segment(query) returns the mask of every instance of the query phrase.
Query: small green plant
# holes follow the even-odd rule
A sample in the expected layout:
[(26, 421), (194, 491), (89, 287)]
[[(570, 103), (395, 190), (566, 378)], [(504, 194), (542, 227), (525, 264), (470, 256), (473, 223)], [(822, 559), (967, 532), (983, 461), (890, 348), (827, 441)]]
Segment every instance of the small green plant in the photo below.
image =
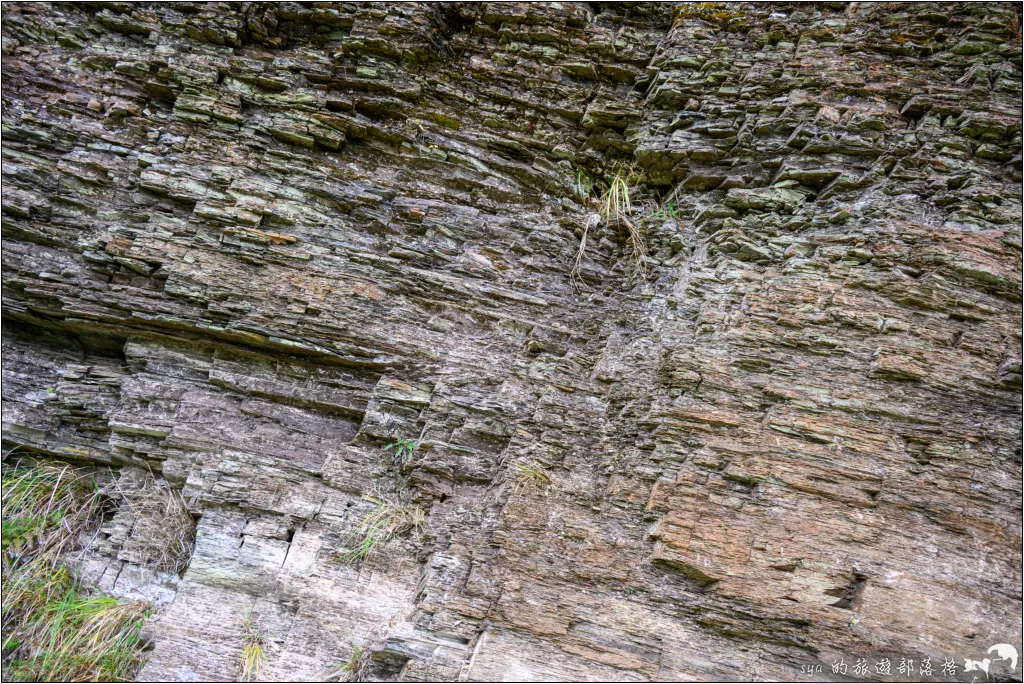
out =
[(517, 464), (513, 466), (515, 487), (515, 493), (536, 487), (545, 487), (551, 483), (551, 479), (544, 468), (537, 464)]
[(365, 652), (362, 647), (355, 645), (352, 653), (347, 661), (336, 667), (328, 674), (322, 677), (323, 680), (328, 682), (332, 681), (352, 681), (357, 674), (361, 665)]
[(252, 607), (245, 619), (241, 621), (243, 649), (239, 664), (239, 672), (240, 680), (246, 682), (257, 681), (263, 672), (266, 657), (265, 650), (265, 636), (252, 619)]
[(393, 442), (386, 445), (385, 449), (389, 451), (394, 450), (393, 454), (402, 464), (407, 463), (419, 446), (418, 443), (402, 438), (396, 438)]
[(674, 201), (670, 201), (662, 206), (654, 209), (649, 213), (648, 218), (674, 219), (678, 220), (679, 216), (678, 210), (676, 208)]
[(374, 507), (359, 524), (350, 537), (348, 550), (337, 559), (342, 563), (351, 564), (365, 560), (381, 544), (403, 533), (420, 529), (425, 524), (425, 515), (422, 509), (417, 506), (400, 504), (389, 500), (379, 493), (375, 495), (368, 495), (363, 498), (373, 503)]
[(584, 201), (588, 199), (590, 194), (588, 186), (584, 181), (584, 175), (582, 171), (577, 170), (576, 175), (576, 180), (573, 188), (574, 192), (578, 198)]

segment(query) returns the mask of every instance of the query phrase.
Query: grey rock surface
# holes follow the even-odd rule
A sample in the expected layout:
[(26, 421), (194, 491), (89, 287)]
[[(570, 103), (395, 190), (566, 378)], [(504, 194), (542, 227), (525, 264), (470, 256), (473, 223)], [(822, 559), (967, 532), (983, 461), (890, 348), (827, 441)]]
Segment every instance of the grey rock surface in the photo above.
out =
[[(141, 681), (236, 680), (243, 621), (250, 615), (267, 637), (266, 680), (319, 680), (353, 660), (342, 676), (372, 680), (848, 680), (859, 657), (870, 662), (872, 678), (901, 680), (900, 659), (941, 663), (981, 657), (996, 642), (1021, 646), (1021, 8), (1011, 3), (241, 3), (5, 3), (3, 9), (3, 448), (149, 473), (180, 493), (197, 523), (194, 557), (180, 575), (154, 569), (131, 542), (130, 519), (110, 520), (84, 569), (101, 590), (151, 600), (153, 645)], [(624, 164), (631, 168), (649, 275), (642, 279), (619, 230), (595, 227), (577, 284), (568, 274), (600, 192)], [(389, 537), (362, 562), (340, 563), (377, 496), (424, 511), (425, 524)], [(419, 445), (407, 459), (385, 447), (399, 438)], [(991, 672), (1020, 681), (1002, 661)]]

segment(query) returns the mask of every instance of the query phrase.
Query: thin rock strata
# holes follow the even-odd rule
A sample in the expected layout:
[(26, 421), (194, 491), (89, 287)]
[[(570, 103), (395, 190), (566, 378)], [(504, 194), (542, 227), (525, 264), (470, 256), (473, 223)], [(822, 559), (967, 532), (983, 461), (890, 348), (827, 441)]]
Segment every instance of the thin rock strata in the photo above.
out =
[[(999, 642), (1021, 647), (1021, 20), (1017, 4), (299, 3), (4, 3), (3, 18), (3, 448), (148, 474), (180, 493), (196, 523), (194, 556), (181, 574), (154, 567), (121, 513), (106, 524), (82, 569), (103, 591), (152, 601), (152, 649), (140, 680), (235, 680), (247, 616), (266, 638), (265, 680), (316, 680), (336, 672), (366, 680), (780, 680), (845, 678), (864, 657), (874, 678), (900, 679), (900, 659), (956, 660), (956, 678), (972, 680), (963, 659), (992, 658), (991, 675), (1022, 679), (985, 650)], [(635, 216), (650, 256), (644, 281), (615, 225), (593, 227), (577, 284), (568, 274), (606, 183), (624, 166), (632, 173)], [(378, 497), (424, 513), (425, 521), (382, 540), (363, 561), (340, 563)], [(384, 448), (399, 437), (419, 445), (410, 454)]]

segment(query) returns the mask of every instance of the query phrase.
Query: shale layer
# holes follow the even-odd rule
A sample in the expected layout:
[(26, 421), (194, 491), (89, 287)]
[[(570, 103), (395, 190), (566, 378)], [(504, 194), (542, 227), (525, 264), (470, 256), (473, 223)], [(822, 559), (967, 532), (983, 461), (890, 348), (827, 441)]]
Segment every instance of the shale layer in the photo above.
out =
[[(992, 658), (991, 674), (1021, 679), (985, 649), (1002, 642), (1021, 648), (1021, 18), (1016, 4), (250, 3), (5, 3), (3, 9), (3, 450), (114, 467), (126, 478), (149, 472), (181, 493), (197, 524), (194, 556), (180, 575), (154, 570), (130, 510), (117, 511), (92, 544), (81, 572), (102, 592), (152, 601), (152, 648), (140, 680), (230, 680), (238, 677), (246, 617), (266, 636), (265, 680), (321, 679), (329, 672), (370, 680), (590, 680), (765, 679), (850, 678), (860, 657), (876, 678), (901, 679), (900, 659), (953, 661), (969, 682), (963, 659)], [(620, 225), (593, 222), (600, 197), (620, 168), (630, 177), (633, 216), (650, 256), (642, 277)], [(378, 497), (426, 516), (419, 528), (398, 527), (363, 560), (343, 562)], [(569, 277), (586, 228), (580, 283)], [(397, 455), (395, 439), (417, 445)]]

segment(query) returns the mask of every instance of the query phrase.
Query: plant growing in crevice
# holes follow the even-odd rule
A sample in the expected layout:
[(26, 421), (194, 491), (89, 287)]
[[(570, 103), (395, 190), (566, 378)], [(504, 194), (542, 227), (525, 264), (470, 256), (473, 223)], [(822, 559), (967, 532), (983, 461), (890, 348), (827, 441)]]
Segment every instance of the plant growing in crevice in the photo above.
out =
[(360, 522), (348, 539), (348, 550), (337, 558), (342, 564), (352, 564), (367, 559), (377, 547), (395, 537), (410, 531), (418, 531), (425, 523), (425, 512), (417, 506), (409, 504), (401, 504), (388, 499), (378, 492), (376, 495), (365, 495), (364, 499), (373, 503), (374, 507)]
[(647, 218), (662, 219), (679, 219), (679, 214), (674, 201), (669, 201), (659, 207), (657, 206), (648, 213)]
[(393, 454), (398, 461), (403, 465), (407, 463), (411, 458), (413, 454), (419, 447), (418, 443), (402, 438), (396, 438), (394, 441), (386, 445), (385, 449), (389, 451), (393, 450)]
[(606, 222), (611, 223), (628, 218), (632, 213), (632, 207), (629, 182), (632, 172), (625, 167), (620, 166), (610, 181), (608, 187), (600, 198), (600, 215)]
[(3, 666), (5, 678), (33, 681), (116, 681), (132, 679), (142, 662), (141, 627), (151, 608), (146, 602), (115, 599), (87, 591), (75, 575), (70, 557), (82, 547), (82, 540), (98, 531), (106, 501), (92, 474), (65, 464), (19, 464), (3, 466), (2, 522), (2, 588)]
[(351, 654), (347, 661), (332, 669), (330, 673), (323, 676), (323, 681), (329, 682), (334, 681), (357, 681), (359, 670), (366, 652), (361, 646), (355, 645)]
[(517, 464), (513, 466), (514, 492), (519, 493), (528, 489), (545, 487), (551, 483), (551, 479), (546, 470), (541, 466), (534, 463), (528, 464)]
[(266, 658), (265, 648), (266, 637), (252, 618), (252, 607), (244, 620), (240, 621), (242, 633), (242, 651), (239, 663), (239, 681), (250, 682), (258, 680), (263, 671)]
[(589, 180), (587, 180), (582, 170), (577, 168), (576, 173), (576, 179), (573, 185), (573, 192), (579, 199), (585, 202), (590, 196)]
[(608, 183), (607, 187), (600, 197), (597, 213), (589, 215), (585, 221), (581, 240), (573, 261), (570, 278), (577, 283), (581, 282), (581, 271), (590, 231), (598, 225), (603, 224), (606, 228), (624, 231), (626, 243), (630, 246), (637, 274), (643, 279), (647, 274), (647, 256), (645, 244), (634, 216), (630, 185), (634, 175), (630, 167), (620, 166)]

